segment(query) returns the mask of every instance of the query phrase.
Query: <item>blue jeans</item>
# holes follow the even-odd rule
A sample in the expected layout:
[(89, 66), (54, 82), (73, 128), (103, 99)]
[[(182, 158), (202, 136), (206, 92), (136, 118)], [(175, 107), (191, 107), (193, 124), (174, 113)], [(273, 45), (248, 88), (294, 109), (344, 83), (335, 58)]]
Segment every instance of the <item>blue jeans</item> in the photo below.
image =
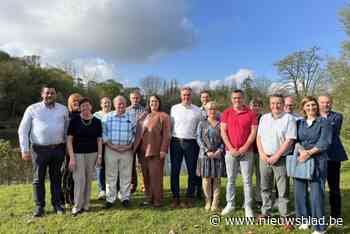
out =
[[(303, 217), (310, 218), (308, 217), (316, 218), (320, 220), (321, 218), (325, 219), (325, 185), (327, 173), (327, 159), (315, 159), (315, 171), (312, 180), (307, 180), (294, 178), (295, 208), (297, 217)], [(316, 231), (325, 231), (327, 227), (325, 224), (317, 224), (313, 226)], [(311, 200), (311, 208), (308, 204), (308, 196)], [(308, 195), (308, 187), (310, 187), (311, 192), (309, 196)]]
[(100, 168), (96, 168), (96, 176), (99, 192), (104, 191), (106, 191), (105, 174), (105, 161), (104, 157), (105, 147), (103, 144), (102, 162), (102, 163)]
[(197, 192), (200, 192), (202, 183), (201, 178), (196, 175), (196, 170), (199, 151), (199, 147), (195, 139), (181, 139), (172, 137), (170, 147), (171, 169), (171, 188), (174, 198), (180, 198), (180, 184), (179, 179), (183, 158), (185, 158), (186, 165), (188, 173), (188, 180), (187, 197), (192, 198), (194, 197), (195, 191), (197, 188)]

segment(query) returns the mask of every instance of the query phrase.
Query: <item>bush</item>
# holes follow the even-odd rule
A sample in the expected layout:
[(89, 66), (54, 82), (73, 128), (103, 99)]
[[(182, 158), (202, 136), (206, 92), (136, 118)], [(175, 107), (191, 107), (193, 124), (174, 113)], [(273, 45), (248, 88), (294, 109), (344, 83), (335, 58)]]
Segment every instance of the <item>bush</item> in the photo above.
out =
[(28, 182), (32, 180), (32, 167), (31, 162), (26, 162), (21, 159), (20, 151), (17, 149), (13, 149), (11, 145), (10, 141), (5, 140), (0, 138), (0, 184), (8, 184)]

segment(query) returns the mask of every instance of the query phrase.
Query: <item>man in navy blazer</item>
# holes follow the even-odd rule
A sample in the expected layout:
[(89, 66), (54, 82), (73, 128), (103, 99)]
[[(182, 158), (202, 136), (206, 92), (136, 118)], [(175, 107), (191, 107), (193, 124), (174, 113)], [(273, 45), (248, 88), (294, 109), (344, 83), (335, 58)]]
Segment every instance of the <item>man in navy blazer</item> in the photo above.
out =
[(330, 123), (333, 129), (332, 143), (328, 151), (328, 173), (327, 180), (330, 192), (329, 191), (329, 196), (331, 211), (331, 216), (335, 218), (341, 217), (341, 203), (340, 180), (340, 174), (341, 162), (348, 160), (347, 155), (340, 138), (340, 134), (342, 125), (343, 118), (342, 114), (332, 111), (332, 98), (327, 95), (320, 95), (318, 100), (320, 111), (321, 116), (326, 118)]

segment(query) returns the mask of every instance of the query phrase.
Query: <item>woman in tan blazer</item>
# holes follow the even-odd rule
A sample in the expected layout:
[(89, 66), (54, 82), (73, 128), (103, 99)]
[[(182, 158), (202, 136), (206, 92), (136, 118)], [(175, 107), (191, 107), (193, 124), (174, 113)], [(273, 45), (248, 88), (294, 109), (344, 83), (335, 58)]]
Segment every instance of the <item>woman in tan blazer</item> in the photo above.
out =
[(140, 205), (145, 206), (152, 204), (155, 207), (159, 207), (162, 205), (163, 193), (163, 175), (164, 161), (165, 157), (168, 152), (171, 136), (171, 124), (169, 115), (162, 111), (161, 110), (161, 99), (156, 95), (152, 95), (149, 99), (147, 106), (147, 111), (139, 118), (134, 150), (140, 152), (139, 156), (139, 160), (144, 178), (146, 200)]

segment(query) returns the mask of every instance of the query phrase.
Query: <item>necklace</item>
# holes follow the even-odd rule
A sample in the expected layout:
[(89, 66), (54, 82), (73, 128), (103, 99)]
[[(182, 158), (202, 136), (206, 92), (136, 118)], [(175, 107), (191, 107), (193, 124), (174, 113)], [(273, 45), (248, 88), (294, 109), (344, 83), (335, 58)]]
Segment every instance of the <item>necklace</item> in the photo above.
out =
[(90, 126), (92, 122), (92, 118), (90, 119), (86, 122), (85, 121), (82, 117), (81, 119), (82, 123), (84, 126)]

